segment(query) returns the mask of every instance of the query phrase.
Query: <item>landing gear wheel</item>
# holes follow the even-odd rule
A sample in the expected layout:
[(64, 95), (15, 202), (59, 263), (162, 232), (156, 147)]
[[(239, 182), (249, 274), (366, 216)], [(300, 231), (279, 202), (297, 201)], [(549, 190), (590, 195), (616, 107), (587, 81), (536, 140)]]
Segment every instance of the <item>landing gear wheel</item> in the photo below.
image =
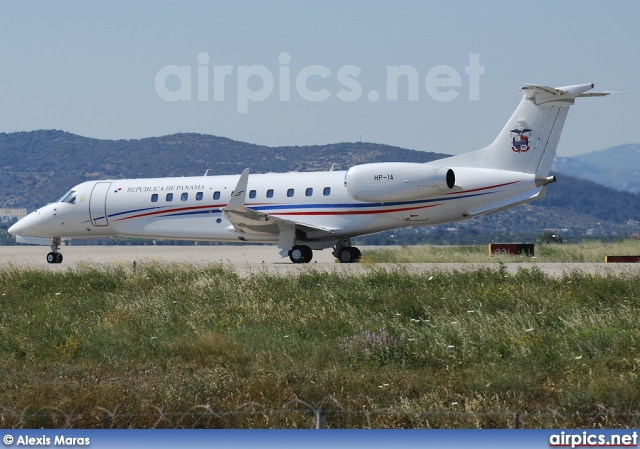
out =
[(355, 247), (345, 247), (340, 250), (338, 254), (338, 258), (341, 263), (354, 263), (359, 261), (361, 257), (361, 253), (359, 249)]
[(312, 249), (305, 245), (295, 245), (289, 252), (289, 256), (290, 260), (294, 263), (308, 263), (312, 260), (313, 256)]
[(62, 262), (63, 258), (62, 254), (55, 252), (52, 251), (47, 254), (47, 262), (51, 264), (58, 264)]
[(340, 263), (352, 263), (359, 262), (361, 258), (361, 251), (356, 247), (351, 246), (351, 242), (348, 238), (346, 239), (342, 239), (337, 242), (332, 255), (337, 258)]
[(59, 253), (59, 250), (61, 242), (61, 237), (52, 237), (51, 250), (47, 255), (47, 262), (51, 264), (58, 264), (62, 262), (63, 258), (62, 254)]
[(347, 247), (340, 250), (338, 256), (340, 263), (350, 263), (352, 255), (351, 254), (351, 248)]
[(303, 251), (304, 255), (305, 263), (309, 263), (313, 258), (313, 252), (310, 247), (306, 246), (307, 245), (302, 245), (301, 247)]

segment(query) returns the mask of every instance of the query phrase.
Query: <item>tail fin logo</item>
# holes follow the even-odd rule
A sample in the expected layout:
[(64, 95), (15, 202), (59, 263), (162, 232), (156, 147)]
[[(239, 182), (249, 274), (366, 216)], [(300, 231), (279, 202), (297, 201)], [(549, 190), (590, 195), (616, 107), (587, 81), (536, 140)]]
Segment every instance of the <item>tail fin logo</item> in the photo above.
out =
[(519, 153), (523, 153), (529, 151), (530, 147), (529, 140), (530, 139), (532, 130), (525, 128), (517, 128), (510, 131), (510, 135), (512, 139), (512, 151)]

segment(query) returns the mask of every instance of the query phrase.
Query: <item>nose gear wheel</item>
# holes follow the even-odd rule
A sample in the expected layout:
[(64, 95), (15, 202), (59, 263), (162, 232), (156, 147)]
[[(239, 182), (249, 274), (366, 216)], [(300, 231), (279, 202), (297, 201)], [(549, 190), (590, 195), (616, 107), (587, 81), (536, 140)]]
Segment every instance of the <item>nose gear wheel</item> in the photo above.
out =
[(63, 259), (62, 255), (59, 251), (61, 240), (59, 237), (52, 238), (51, 251), (47, 255), (46, 259), (49, 264), (58, 264), (62, 263)]

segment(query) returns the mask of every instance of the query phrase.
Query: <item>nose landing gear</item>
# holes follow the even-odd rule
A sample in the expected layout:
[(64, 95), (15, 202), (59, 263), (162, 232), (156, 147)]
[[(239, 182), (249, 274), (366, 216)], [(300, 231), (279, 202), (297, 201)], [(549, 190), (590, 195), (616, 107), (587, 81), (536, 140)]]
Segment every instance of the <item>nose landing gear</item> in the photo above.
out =
[(52, 240), (51, 249), (52, 251), (48, 253), (46, 258), (48, 263), (53, 264), (58, 264), (63, 261), (63, 257), (59, 250), (60, 244), (62, 239), (58, 237), (54, 237)]

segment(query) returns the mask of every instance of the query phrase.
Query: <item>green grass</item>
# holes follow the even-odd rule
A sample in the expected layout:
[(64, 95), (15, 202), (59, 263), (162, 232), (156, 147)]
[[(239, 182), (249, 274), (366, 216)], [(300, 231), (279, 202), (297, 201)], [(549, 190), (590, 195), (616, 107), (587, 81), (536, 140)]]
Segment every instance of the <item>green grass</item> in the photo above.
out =
[[(577, 271), (552, 279), (534, 267), (509, 274), (502, 267), (461, 272), (413, 274), (400, 267), (388, 273), (373, 266), (363, 274), (349, 275), (309, 271), (298, 276), (281, 277), (258, 272), (245, 279), (218, 265), (204, 267), (152, 265), (138, 267), (136, 272), (121, 267), (82, 268), (60, 272), (13, 267), (0, 269), (0, 406), (19, 412), (30, 404), (69, 411), (99, 406), (134, 413), (147, 413), (155, 406), (178, 413), (201, 403), (229, 412), (250, 401), (277, 409), (295, 397), (314, 405), (330, 394), (349, 410), (393, 409), (399, 413), (378, 416), (376, 427), (507, 427), (515, 410), (531, 414), (556, 410), (563, 414), (591, 413), (604, 407), (611, 415), (637, 413), (640, 400), (640, 274), (592, 275)], [(309, 421), (293, 417), (274, 423), (241, 417), (225, 425), (234, 427), (307, 426)], [(629, 419), (622, 417), (599, 423), (580, 418), (560, 425), (614, 427), (628, 425)], [(87, 412), (77, 426), (101, 427), (101, 417)], [(530, 427), (558, 426), (558, 422), (532, 416), (524, 424)], [(408, 421), (402, 413), (425, 412), (441, 413)], [(134, 416), (127, 425), (146, 428), (154, 423)], [(342, 419), (341, 427), (365, 425), (361, 419)], [(457, 413), (478, 413), (471, 422)], [(0, 427), (13, 425), (0, 417)], [(47, 426), (47, 421), (36, 421), (32, 426)]]
[(589, 241), (578, 244), (535, 244), (535, 257), (489, 254), (489, 245), (473, 246), (404, 246), (396, 248), (370, 249), (363, 253), (362, 263), (486, 263), (490, 262), (517, 263), (604, 263), (606, 255), (640, 255), (640, 239), (630, 239), (614, 242)]

